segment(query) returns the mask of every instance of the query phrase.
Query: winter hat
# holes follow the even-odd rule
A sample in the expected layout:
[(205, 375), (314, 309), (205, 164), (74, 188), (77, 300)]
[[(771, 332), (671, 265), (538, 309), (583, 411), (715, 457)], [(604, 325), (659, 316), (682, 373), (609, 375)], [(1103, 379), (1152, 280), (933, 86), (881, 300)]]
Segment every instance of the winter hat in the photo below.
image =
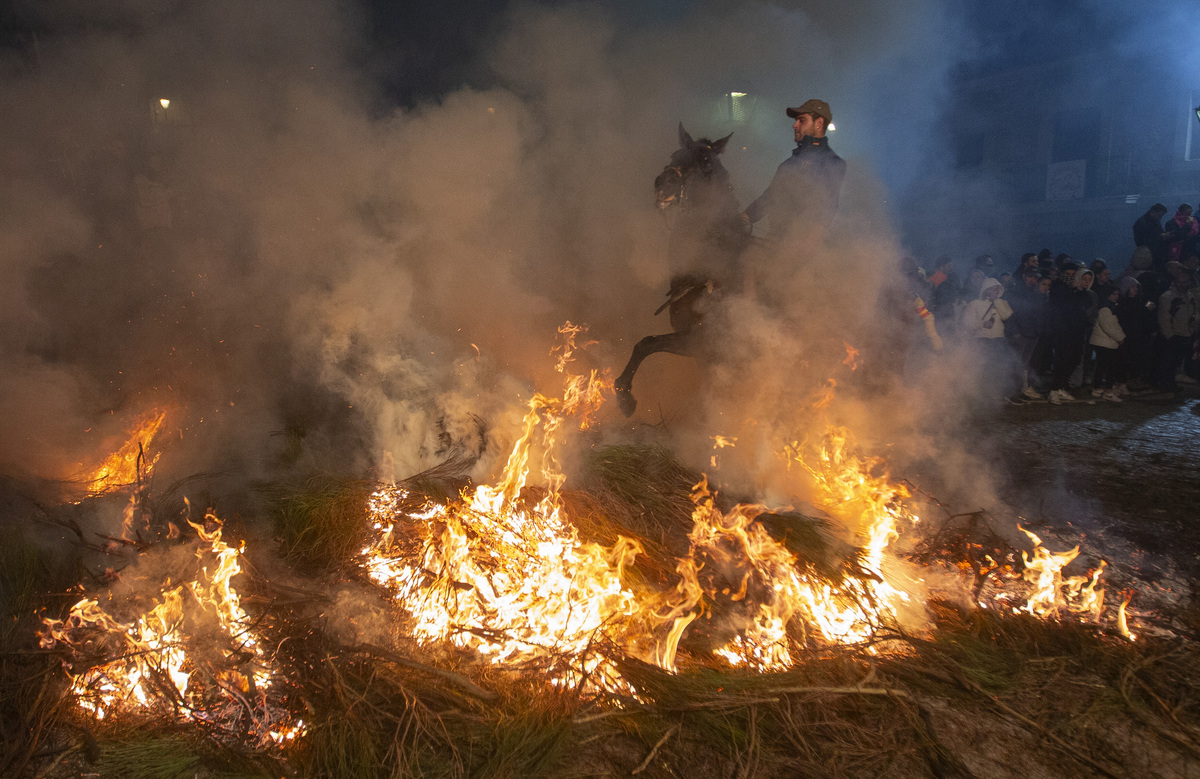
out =
[(1121, 278), (1119, 286), (1121, 296), (1126, 297), (1130, 289), (1134, 287), (1139, 287), (1140, 285), (1136, 278), (1129, 276)]

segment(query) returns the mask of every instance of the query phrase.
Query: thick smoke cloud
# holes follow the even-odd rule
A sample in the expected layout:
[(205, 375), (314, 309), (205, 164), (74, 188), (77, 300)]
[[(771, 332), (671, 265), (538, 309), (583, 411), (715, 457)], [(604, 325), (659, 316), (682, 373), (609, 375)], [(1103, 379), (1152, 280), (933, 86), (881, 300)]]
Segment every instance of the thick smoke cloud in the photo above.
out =
[[(592, 363), (619, 368), (637, 337), (666, 327), (651, 316), (666, 286), (665, 227), (653, 208), (649, 185), (674, 147), (676, 121), (709, 138), (736, 132), (726, 162), (743, 205), (760, 192), (792, 145), (783, 107), (816, 95), (831, 100), (839, 126), (832, 143), (852, 164), (840, 214), (827, 246), (803, 258), (781, 252), (765, 260), (781, 279), (775, 311), (744, 304), (740, 376), (722, 368), (678, 435), (683, 452), (703, 463), (708, 442), (735, 414), (786, 430), (845, 357), (842, 340), (873, 338), (875, 299), (901, 252), (889, 220), (886, 184), (901, 186), (921, 162), (894, 145), (894, 129), (878, 117), (939, 100), (954, 53), (953, 22), (939, 3), (863, 3), (850, 12), (827, 3), (711, 5), (642, 29), (619, 11), (596, 6), (520, 7), (505, 17), (500, 36), (481, 51), (474, 81), (433, 101), (380, 115), (374, 86), (351, 64), (359, 60), (364, 19), (345, 5), (313, 1), (252, 7), (232, 2), (153, 4), (47, 4), (41, 22), (54, 32), (4, 62), (0, 247), (4, 323), (0, 340), (0, 413), (11, 422), (0, 447), (3, 469), (59, 478), (83, 469), (109, 449), (129, 420), (153, 406), (171, 407), (169, 465), (180, 475), (204, 469), (261, 475), (315, 467), (405, 477), (456, 453), (486, 454), (479, 471), (494, 468), (532, 391), (557, 389), (548, 353), (556, 326), (567, 320), (592, 324)], [(720, 109), (722, 95), (744, 84), (753, 92), (754, 110), (738, 125)], [(751, 481), (769, 457), (743, 465)]]

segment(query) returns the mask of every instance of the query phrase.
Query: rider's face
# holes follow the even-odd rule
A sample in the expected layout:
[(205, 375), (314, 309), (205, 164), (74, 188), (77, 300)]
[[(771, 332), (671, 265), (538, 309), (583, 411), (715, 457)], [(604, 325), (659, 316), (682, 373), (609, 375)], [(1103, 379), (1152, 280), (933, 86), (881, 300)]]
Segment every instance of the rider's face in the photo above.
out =
[(795, 139), (798, 143), (804, 137), (808, 135), (812, 135), (815, 128), (815, 124), (814, 117), (809, 114), (799, 114), (796, 118), (793, 127), (795, 135)]

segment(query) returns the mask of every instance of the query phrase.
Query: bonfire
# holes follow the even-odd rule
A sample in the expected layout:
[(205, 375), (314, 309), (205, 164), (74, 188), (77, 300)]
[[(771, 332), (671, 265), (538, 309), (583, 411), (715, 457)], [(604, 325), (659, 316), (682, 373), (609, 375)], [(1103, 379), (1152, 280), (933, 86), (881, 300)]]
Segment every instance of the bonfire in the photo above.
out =
[[(984, 671), (1023, 631), (1049, 643), (1066, 641), (1120, 665), (1134, 650), (1128, 594), (1117, 607), (1105, 604), (1103, 561), (1084, 574), (1063, 575), (1081, 550), (1053, 553), (1027, 528), (1028, 548), (1007, 547), (984, 512), (950, 514), (890, 475), (885, 461), (857, 450), (853, 433), (833, 423), (811, 439), (780, 444), (779, 458), (815, 485), (805, 510), (729, 498), (704, 474), (679, 465), (667, 450), (650, 446), (592, 446), (581, 486), (572, 489), (562, 466), (564, 446), (593, 427), (613, 385), (605, 371), (572, 372), (584, 328), (566, 323), (555, 353), (562, 394), (535, 394), (496, 482), (470, 485), (457, 465), (392, 484), (346, 482), (299, 512), (297, 495), (278, 497), (284, 558), (324, 559), (323, 580), (300, 587), (249, 575), (247, 541), (234, 542), (214, 512), (157, 517), (147, 501), (157, 454), (151, 446), (167, 414), (150, 412), (89, 481), (89, 499), (126, 500), (124, 529), (97, 548), (134, 565), (86, 585), (65, 612), (45, 616), (38, 632), (41, 651), (59, 665), (41, 684), (55, 705), (31, 710), (47, 726), (59, 717), (112, 737), (125, 729), (169, 722), (193, 766), (219, 750), (274, 770), (294, 764), (315, 775), (548, 773), (582, 731), (623, 746), (611, 760), (636, 774), (662, 765), (675, 739), (674, 765), (689, 765), (685, 743), (709, 745), (719, 720), (739, 722), (730, 747), (742, 774), (784, 775), (775, 743), (799, 744), (810, 766), (829, 765), (804, 734), (815, 733), (877, 771), (886, 752), (898, 766), (935, 765), (940, 775), (967, 775), (966, 762), (938, 740), (922, 700), (957, 687), (995, 717), (1018, 721), (1090, 771), (1118, 775), (1111, 766), (994, 695), (1001, 671)], [(333, 628), (350, 599), (369, 604), (384, 630), (348, 637)], [(957, 580), (970, 603), (945, 599), (909, 575), (915, 565)], [(1149, 718), (1142, 707), (1135, 710), (1171, 743), (1185, 743), (1191, 726)], [(1120, 693), (1135, 708), (1136, 684), (1157, 686), (1133, 672), (1120, 675)], [(119, 585), (142, 568), (160, 573), (154, 584)], [(28, 750), (5, 755), (10, 767), (36, 763)], [(837, 382), (829, 381), (813, 407), (826, 407)], [(630, 729), (645, 729), (645, 746), (629, 745)], [(736, 440), (717, 436), (715, 450), (738, 446)], [(344, 620), (365, 631), (363, 616)]]

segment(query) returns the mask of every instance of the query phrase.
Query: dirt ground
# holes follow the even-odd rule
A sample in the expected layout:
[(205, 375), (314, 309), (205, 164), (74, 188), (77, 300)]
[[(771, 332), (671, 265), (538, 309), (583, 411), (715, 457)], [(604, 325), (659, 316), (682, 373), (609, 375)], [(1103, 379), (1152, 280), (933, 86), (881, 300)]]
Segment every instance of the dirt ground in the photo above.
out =
[(1104, 553), (1113, 565), (1112, 575), (1117, 584), (1129, 577), (1152, 589), (1176, 606), (1190, 607), (1192, 584), (1200, 580), (1200, 433), (1200, 387), (1187, 387), (1177, 399), (1158, 395), (1131, 398), (1121, 403), (1099, 401), (1057, 405), (1042, 403), (1003, 407), (985, 426), (1006, 463), (1012, 480), (1005, 493), (1017, 514), (1040, 519), (1068, 538), (1073, 534), (1085, 539), (1085, 548)]

